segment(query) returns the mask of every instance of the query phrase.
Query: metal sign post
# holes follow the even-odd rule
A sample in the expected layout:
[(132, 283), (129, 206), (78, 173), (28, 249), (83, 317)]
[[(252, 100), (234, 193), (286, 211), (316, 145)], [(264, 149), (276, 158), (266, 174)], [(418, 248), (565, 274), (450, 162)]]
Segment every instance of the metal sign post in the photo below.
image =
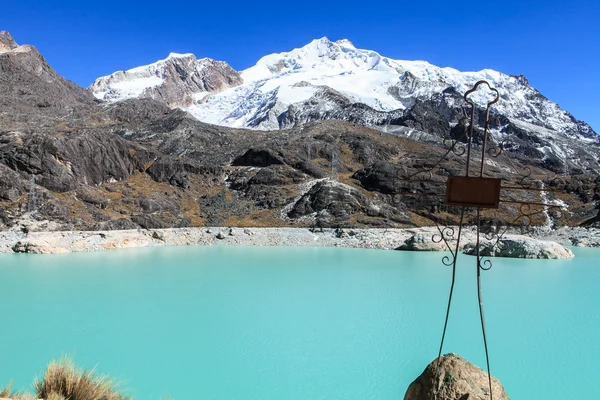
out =
[[(510, 227), (520, 221), (523, 225), (528, 225), (532, 216), (543, 213), (550, 207), (563, 207), (558, 205), (503, 198), (500, 194), (515, 191), (526, 191), (547, 192), (543, 185), (539, 188), (534, 188), (530, 177), (533, 171), (528, 167), (517, 168), (508, 157), (507, 159), (520, 176), (517, 186), (503, 185), (501, 178), (485, 176), (486, 157), (497, 158), (502, 153), (505, 143), (497, 145), (492, 139), (489, 130), (489, 116), (491, 106), (500, 100), (499, 92), (487, 82), (482, 80), (475, 83), (473, 87), (465, 93), (464, 99), (471, 107), (468, 127), (462, 135), (452, 139), (450, 147), (437, 162), (414, 173), (398, 178), (398, 182), (410, 184), (445, 185), (445, 194), (419, 193), (413, 190), (403, 192), (399, 190), (394, 194), (440, 198), (446, 208), (459, 207), (459, 222), (457, 227), (442, 225), (431, 212), (431, 218), (435, 223), (438, 232), (431, 239), (436, 243), (444, 243), (451, 256), (444, 256), (442, 260), (443, 264), (452, 267), (451, 283), (438, 357), (441, 357), (449, 318), (456, 275), (456, 265), (467, 212), (475, 210), (476, 245), (475, 250), (477, 273), (477, 287), (480, 319), (486, 359), (490, 400), (493, 400), (490, 366), (481, 287), (481, 271), (489, 270), (493, 264), (480, 252), (480, 236), (483, 232), (482, 225), (482, 210), (499, 208), (501, 204), (518, 204), (516, 218), (503, 229), (493, 229), (484, 233), (486, 239), (492, 242), (489, 252), (501, 244), (501, 240)], [(475, 113), (478, 107), (468, 97), (480, 87), (487, 87), (495, 98), (487, 102), (484, 115), (483, 130), (478, 144), (474, 144)], [(433, 173), (448, 157), (453, 156), (466, 157), (464, 175), (448, 176), (445, 181), (433, 180)], [(480, 157), (475, 156), (479, 151)]]

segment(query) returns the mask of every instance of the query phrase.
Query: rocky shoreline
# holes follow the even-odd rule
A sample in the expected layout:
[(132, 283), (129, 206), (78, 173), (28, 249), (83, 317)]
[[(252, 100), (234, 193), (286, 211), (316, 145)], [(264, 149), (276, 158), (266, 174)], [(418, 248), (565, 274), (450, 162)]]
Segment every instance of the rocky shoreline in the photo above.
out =
[[(306, 228), (254, 228), (232, 227), (199, 227), (195, 228), (146, 229), (95, 231), (24, 231), (12, 230), (0, 232), (0, 253), (23, 253), (50, 254), (104, 250), (135, 247), (196, 245), (275, 246), (347, 247), (354, 248), (424, 251), (446, 251), (444, 242), (435, 242), (434, 237), (438, 232), (435, 227), (426, 227), (406, 229), (325, 229), (313, 230)], [(553, 231), (539, 231), (530, 236), (512, 234), (506, 235), (502, 248), (507, 248), (507, 255), (497, 250), (491, 255), (524, 258), (572, 258), (572, 252), (562, 246), (600, 247), (600, 229), (570, 228), (563, 228)], [(461, 251), (472, 249), (475, 238), (475, 230), (468, 228), (462, 230)]]

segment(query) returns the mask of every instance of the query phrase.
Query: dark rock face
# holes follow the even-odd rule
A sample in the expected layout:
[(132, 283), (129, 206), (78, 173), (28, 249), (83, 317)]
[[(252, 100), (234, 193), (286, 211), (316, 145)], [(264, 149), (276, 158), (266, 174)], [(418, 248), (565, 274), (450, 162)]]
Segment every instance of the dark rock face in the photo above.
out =
[(167, 182), (172, 185), (182, 188), (188, 188), (190, 185), (190, 179), (193, 174), (199, 174), (204, 171), (203, 167), (192, 161), (185, 161), (175, 160), (171, 157), (165, 156), (159, 156), (159, 158), (155, 160), (145, 172), (149, 174), (153, 179), (159, 182)]
[[(291, 105), (283, 112), (277, 116), (278, 128), (286, 128), (302, 124), (313, 121), (324, 120), (341, 120), (362, 125), (386, 125), (403, 118), (404, 112), (400, 110), (389, 112), (378, 111), (364, 104), (355, 102), (346, 96), (328, 87), (323, 87), (309, 99), (301, 103)], [(271, 107), (264, 110), (263, 113), (269, 112), (277, 104), (272, 102)], [(260, 123), (266, 119), (264, 117), (256, 120)], [(257, 122), (254, 126), (258, 126)]]
[[(359, 170), (352, 176), (358, 180), (365, 189), (380, 192), (385, 194), (406, 193), (412, 192), (426, 194), (441, 194), (444, 189), (443, 185), (439, 185), (444, 183), (446, 178), (438, 173), (443, 171), (435, 171), (439, 172), (430, 176), (427, 174), (417, 174), (421, 170), (427, 168), (428, 162), (423, 160), (408, 160), (411, 165), (406, 167), (401, 165), (396, 165), (383, 161), (377, 162), (370, 166)], [(404, 179), (422, 180), (422, 182), (412, 184), (404, 182)], [(435, 155), (431, 154), (434, 159)]]
[(12, 202), (18, 200), (20, 196), (26, 193), (26, 186), (24, 181), (21, 175), (9, 168), (5, 165), (0, 163), (0, 175), (2, 178), (0, 181), (0, 199), (10, 201)]
[(21, 171), (25, 174), (33, 174), (40, 185), (57, 192), (64, 192), (75, 189), (79, 183), (88, 184), (99, 184), (109, 179), (123, 180), (136, 170), (143, 171), (143, 165), (151, 158), (152, 153), (135, 144), (131, 144), (114, 135), (106, 135), (99, 132), (84, 132), (84, 133), (58, 137), (45, 134), (19, 135), (4, 135), (0, 143), (0, 162), (14, 170)]
[(84, 202), (102, 209), (106, 208), (109, 205), (110, 201), (109, 199), (101, 195), (96, 191), (91, 190), (88, 186), (82, 186), (75, 191), (77, 198)]
[(36, 203), (37, 205), (36, 210), (39, 215), (49, 219), (65, 222), (69, 226), (72, 221), (71, 218), (71, 207), (58, 199), (49, 191), (43, 188), (36, 191)]
[(274, 167), (268, 168), (262, 168), (253, 176), (248, 181), (248, 186), (262, 185), (271, 186), (280, 186), (288, 184), (296, 184), (301, 183), (305, 180), (305, 175), (289, 167)]
[(275, 164), (283, 164), (281, 158), (275, 155), (268, 149), (250, 149), (241, 156), (237, 158), (233, 161), (232, 165), (237, 166), (247, 166), (266, 167)]
[(371, 166), (356, 172), (353, 177), (358, 180), (365, 189), (373, 191), (377, 191), (386, 194), (393, 194), (397, 189), (397, 180), (400, 176), (398, 167), (385, 162), (377, 162)]
[[(488, 376), (484, 371), (457, 355), (453, 354), (447, 354), (431, 362), (423, 372), (409, 387), (403, 400), (486, 400), (490, 399)], [(493, 398), (499, 400), (510, 400), (500, 382), (492, 376), (492, 384)]]
[(433, 109), (426, 103), (417, 103), (413, 106), (405, 111), (403, 117), (395, 121), (394, 122), (407, 127), (430, 133), (443, 138), (448, 137), (450, 132), (450, 125), (448, 121), (444, 116)]
[(171, 112), (170, 108), (164, 104), (154, 99), (129, 99), (107, 106), (107, 110), (110, 115), (117, 120), (124, 123), (128, 123), (139, 124), (140, 121), (155, 121)]
[(180, 210), (179, 206), (175, 200), (166, 196), (163, 194), (154, 192), (146, 196), (140, 196), (134, 201), (141, 211), (147, 214), (150, 214), (158, 212), (169, 212), (173, 214), (177, 214)]
[(367, 199), (361, 192), (354, 188), (337, 182), (325, 181), (321, 181), (316, 184), (296, 202), (290, 212), (288, 212), (288, 217), (293, 218), (297, 218), (319, 212), (326, 211), (338, 220), (344, 220), (353, 214), (367, 210)]
[(149, 214), (140, 214), (132, 217), (131, 220), (141, 227), (145, 229), (154, 229), (175, 228), (179, 228), (188, 227), (190, 222), (188, 218), (184, 217), (180, 217), (160, 216)]

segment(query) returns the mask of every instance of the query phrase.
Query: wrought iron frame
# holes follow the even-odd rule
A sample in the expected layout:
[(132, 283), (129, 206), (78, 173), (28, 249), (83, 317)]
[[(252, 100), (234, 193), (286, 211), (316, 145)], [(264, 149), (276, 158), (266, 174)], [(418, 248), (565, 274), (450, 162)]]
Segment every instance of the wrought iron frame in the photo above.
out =
[[(517, 217), (504, 227), (483, 231), (481, 221), (481, 207), (461, 206), (458, 227), (444, 225), (430, 211), (430, 217), (434, 223), (437, 231), (431, 238), (434, 243), (443, 243), (451, 256), (443, 255), (442, 263), (452, 268), (450, 288), (441, 340), (438, 355), (438, 361), (441, 357), (447, 330), (456, 277), (456, 269), (462, 233), (464, 229), (465, 216), (468, 208), (475, 208), (476, 212), (476, 235), (475, 252), (477, 272), (477, 287), (479, 312), (487, 367), (490, 400), (493, 400), (491, 373), (481, 286), (481, 273), (492, 268), (492, 261), (480, 252), (480, 237), (482, 233), (487, 241), (491, 242), (491, 247), (488, 247), (489, 254), (493, 254), (493, 250), (504, 245), (503, 239), (508, 230), (520, 222), (522, 226), (529, 226), (533, 216), (546, 212), (548, 208), (562, 208), (563, 206), (539, 202), (517, 201), (499, 197), (499, 204), (517, 204)], [(464, 117), (470, 122), (464, 135), (450, 139), (445, 139), (443, 143), (448, 146), (447, 151), (432, 165), (404, 177), (397, 176), (398, 182), (436, 184), (440, 185), (448, 183), (433, 181), (433, 174), (450, 155), (466, 156), (465, 177), (484, 177), (486, 157), (497, 158), (504, 152), (508, 138), (496, 145), (489, 132), (490, 112), (491, 106), (500, 100), (500, 93), (485, 80), (479, 80), (462, 97), (471, 108), (469, 117), (463, 108)], [(474, 134), (476, 104), (468, 98), (483, 84), (496, 96), (493, 100), (487, 102), (483, 124), (483, 140), (481, 144), (481, 163), (476, 174), (471, 174), (471, 165), (474, 160), (473, 132)], [(517, 167), (509, 157), (505, 157), (520, 177), (516, 185), (501, 185), (501, 192), (512, 191), (559, 192), (560, 190), (533, 187), (532, 170), (528, 167)], [(412, 193), (408, 195), (446, 197), (441, 194), (421, 194)], [(539, 211), (533, 207), (542, 207)], [(559, 177), (553, 179), (563, 180)]]

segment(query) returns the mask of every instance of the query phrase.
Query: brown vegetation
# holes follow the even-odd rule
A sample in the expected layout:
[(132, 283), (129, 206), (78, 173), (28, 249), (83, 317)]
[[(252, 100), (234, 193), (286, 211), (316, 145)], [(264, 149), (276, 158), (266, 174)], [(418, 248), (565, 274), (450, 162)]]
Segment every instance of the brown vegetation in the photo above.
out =
[(128, 398), (117, 391), (115, 381), (106, 375), (97, 374), (94, 370), (88, 371), (76, 368), (70, 357), (64, 357), (60, 359), (49, 363), (44, 374), (41, 378), (35, 380), (33, 386), (36, 394), (13, 392), (10, 384), (0, 391), (0, 398), (6, 398), (14, 400), (31, 400), (35, 399), (54, 400), (127, 400)]

